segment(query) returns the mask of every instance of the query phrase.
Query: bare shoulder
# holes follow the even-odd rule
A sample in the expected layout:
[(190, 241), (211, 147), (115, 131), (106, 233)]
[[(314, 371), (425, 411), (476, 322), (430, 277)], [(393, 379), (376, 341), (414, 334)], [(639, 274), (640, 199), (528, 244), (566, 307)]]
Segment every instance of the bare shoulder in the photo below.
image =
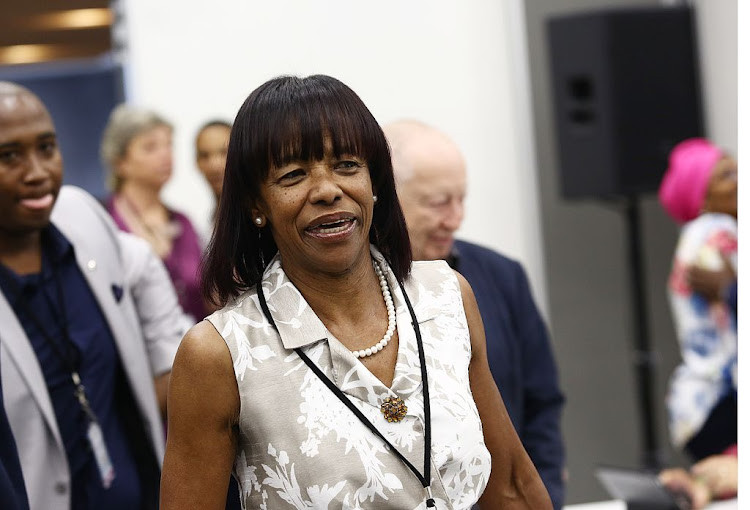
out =
[(479, 316), (479, 310), (473, 290), (466, 278), (457, 271), (453, 270), (458, 280), (461, 293), (467, 318), (470, 322), (474, 315)]
[(196, 377), (208, 377), (222, 375), (232, 371), (232, 361), (230, 352), (223, 338), (210, 322), (203, 320), (190, 328), (181, 341), (175, 358), (173, 372), (184, 370)]
[(469, 328), (471, 338), (472, 350), (472, 358), (485, 357), (486, 347), (483, 322), (481, 316), (475, 296), (471, 286), (464, 276), (454, 270), (454, 273), (458, 280), (464, 306), (464, 310)]
[(167, 407), (170, 425), (170, 433), (176, 425), (188, 423), (194, 426), (211, 420), (219, 426), (223, 424), (236, 422), (239, 406), (239, 394), (230, 352), (224, 340), (212, 324), (204, 320), (191, 328), (184, 337), (177, 352), (171, 374)]
[(472, 300), (475, 300), (474, 297), (473, 291), (469, 283), (463, 275), (454, 269), (453, 271), (458, 280), (463, 299), (470, 296)]

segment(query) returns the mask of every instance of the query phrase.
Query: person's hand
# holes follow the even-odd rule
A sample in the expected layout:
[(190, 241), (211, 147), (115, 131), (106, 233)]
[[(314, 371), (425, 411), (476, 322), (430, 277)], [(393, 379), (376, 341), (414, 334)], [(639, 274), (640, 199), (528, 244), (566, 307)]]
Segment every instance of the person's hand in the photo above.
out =
[(707, 484), (696, 478), (682, 468), (670, 468), (662, 471), (659, 475), (660, 482), (668, 489), (675, 492), (684, 492), (689, 496), (692, 502), (692, 510), (702, 510), (711, 500), (711, 493)]
[(694, 478), (704, 480), (714, 497), (722, 499), (735, 496), (738, 489), (738, 461), (736, 456), (723, 454), (708, 457), (697, 463), (692, 467), (691, 472)]
[(709, 301), (722, 301), (726, 289), (737, 277), (732, 265), (726, 256), (727, 255), (721, 254), (723, 262), (721, 270), (712, 270), (704, 269), (693, 264), (687, 269), (686, 278), (688, 285), (696, 292), (700, 294)]

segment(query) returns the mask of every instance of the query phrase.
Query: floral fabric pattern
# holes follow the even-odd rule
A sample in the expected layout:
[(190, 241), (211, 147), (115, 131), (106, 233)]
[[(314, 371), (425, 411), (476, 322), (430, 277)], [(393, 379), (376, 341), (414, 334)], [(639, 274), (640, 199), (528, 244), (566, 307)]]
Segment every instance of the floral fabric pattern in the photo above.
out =
[(682, 356), (682, 362), (673, 373), (667, 398), (670, 432), (674, 445), (681, 448), (700, 430), (714, 407), (721, 398), (737, 390), (737, 321), (724, 302), (708, 302), (689, 287), (686, 281), (686, 270), (693, 263), (706, 269), (719, 270), (722, 264), (722, 255), (728, 258), (737, 271), (737, 222), (733, 217), (723, 214), (712, 213), (702, 215), (683, 227), (676, 251), (668, 286), (670, 300)]
[[(269, 309), (280, 332), (276, 332), (263, 315), (254, 288), (208, 318), (225, 339), (232, 356), (241, 402), (238, 449), (233, 472), (239, 483), (243, 509), (425, 509), (426, 491), (404, 463), (344, 405), (292, 350), (299, 347), (421, 473), (424, 463), (424, 407), (419, 359), (415, 335), (401, 290), (389, 269), (386, 275), (394, 301), (399, 341), (397, 362), (391, 387), (387, 388), (329, 332), (285, 274), (278, 254), (265, 271), (262, 284)], [(486, 487), (492, 461), (483, 439), (481, 422), (469, 386), (470, 341), (458, 280), (445, 262), (415, 262), (405, 286), (419, 323), (426, 358), (432, 420), (431, 489), (438, 509), (470, 509)], [(409, 408), (402, 422), (387, 423), (380, 411), (380, 403), (387, 397), (401, 397)], [(382, 262), (382, 256), (373, 246), (372, 256)]]

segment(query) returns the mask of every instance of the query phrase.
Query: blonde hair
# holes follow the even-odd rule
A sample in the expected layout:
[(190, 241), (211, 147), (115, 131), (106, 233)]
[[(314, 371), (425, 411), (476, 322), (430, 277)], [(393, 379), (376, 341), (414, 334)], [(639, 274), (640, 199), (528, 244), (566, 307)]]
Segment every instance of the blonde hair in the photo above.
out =
[(100, 154), (105, 167), (107, 185), (111, 191), (118, 191), (122, 184), (122, 180), (117, 171), (117, 164), (126, 155), (128, 147), (135, 137), (156, 127), (163, 126), (173, 129), (172, 124), (155, 112), (151, 110), (137, 108), (126, 104), (119, 104), (111, 113), (102, 136)]

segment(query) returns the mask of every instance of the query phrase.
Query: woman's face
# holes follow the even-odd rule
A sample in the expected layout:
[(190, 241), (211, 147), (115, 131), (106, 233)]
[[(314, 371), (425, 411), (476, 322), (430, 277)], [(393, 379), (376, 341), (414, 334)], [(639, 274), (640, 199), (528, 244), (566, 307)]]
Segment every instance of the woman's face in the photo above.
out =
[(253, 212), (254, 217), (260, 213), (270, 226), (273, 237), (280, 252), (286, 273), (292, 274), (300, 270), (313, 273), (343, 274), (352, 269), (357, 262), (369, 259), (369, 233), (373, 212), (373, 190), (368, 166), (362, 158), (346, 155), (337, 158), (332, 155), (327, 142), (326, 156), (320, 161), (297, 161), (278, 168), (271, 168), (265, 181), (261, 183), (260, 200)]
[(215, 125), (204, 129), (199, 135), (196, 141), (196, 147), (197, 165), (211, 187), (216, 197), (220, 196), (222, 189), (227, 153), (227, 149), (231, 128), (227, 126), (219, 125)]
[(117, 168), (119, 177), (124, 181), (132, 181), (142, 185), (159, 189), (165, 184), (172, 174), (172, 129), (167, 126), (156, 126), (135, 136), (128, 145), (125, 155), (120, 161)]
[(716, 212), (728, 214), (737, 217), (737, 187), (738, 183), (737, 164), (736, 160), (728, 156), (724, 156), (718, 161), (714, 167), (711, 175), (709, 181), (704, 204), (704, 209), (708, 212)]

